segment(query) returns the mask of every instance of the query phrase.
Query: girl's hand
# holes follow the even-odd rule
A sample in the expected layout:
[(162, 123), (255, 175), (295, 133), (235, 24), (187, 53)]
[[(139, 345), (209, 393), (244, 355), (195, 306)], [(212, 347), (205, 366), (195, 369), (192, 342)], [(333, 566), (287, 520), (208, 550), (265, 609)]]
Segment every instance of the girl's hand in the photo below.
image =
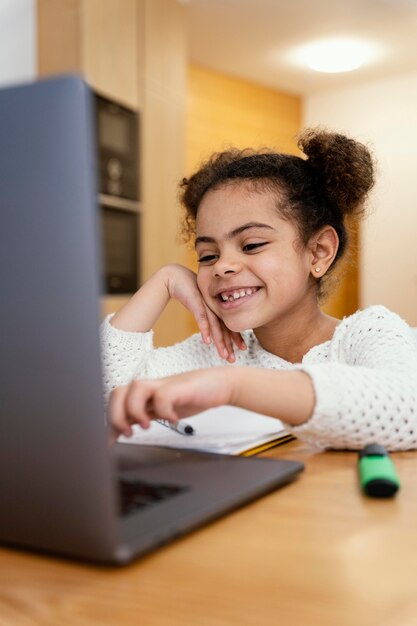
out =
[(225, 325), (211, 310), (206, 304), (198, 287), (195, 273), (183, 266), (179, 265), (171, 265), (166, 267), (166, 285), (170, 297), (177, 300), (191, 312), (196, 320), (204, 342), (208, 344), (212, 339), (220, 356), (230, 362), (235, 362), (233, 343), (240, 349), (245, 349), (246, 345), (240, 333), (230, 331)]
[(119, 435), (132, 436), (132, 424), (138, 424), (143, 428), (149, 428), (152, 419), (164, 419), (174, 423), (183, 417), (187, 417), (209, 408), (232, 403), (234, 394), (232, 373), (228, 367), (214, 367), (207, 369), (199, 370), (155, 380), (133, 381), (127, 386), (114, 389), (111, 395), (108, 410), (108, 419), (113, 431), (113, 440)]

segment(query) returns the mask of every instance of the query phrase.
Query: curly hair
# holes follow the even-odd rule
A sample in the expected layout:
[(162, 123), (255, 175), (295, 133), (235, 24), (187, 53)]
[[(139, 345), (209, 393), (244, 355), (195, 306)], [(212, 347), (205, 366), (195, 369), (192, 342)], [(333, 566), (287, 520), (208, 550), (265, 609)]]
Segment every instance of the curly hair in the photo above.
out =
[(185, 209), (185, 218), (183, 230), (186, 240), (194, 236), (197, 213), (202, 199), (207, 192), (222, 186), (242, 182), (250, 186), (252, 191), (271, 191), (276, 195), (278, 212), (285, 218), (295, 222), (302, 242), (305, 246), (313, 234), (326, 225), (333, 226), (339, 238), (339, 246), (332, 268), (345, 252), (348, 241), (346, 218), (351, 216), (357, 218), (363, 216), (365, 201), (375, 182), (375, 168), (371, 153), (364, 144), (340, 134), (317, 128), (305, 129), (298, 137), (298, 146), (306, 158), (293, 155), (265, 150), (259, 151), (248, 149), (241, 150), (233, 148), (227, 151), (216, 153), (189, 178), (184, 178), (180, 184), (180, 199)]

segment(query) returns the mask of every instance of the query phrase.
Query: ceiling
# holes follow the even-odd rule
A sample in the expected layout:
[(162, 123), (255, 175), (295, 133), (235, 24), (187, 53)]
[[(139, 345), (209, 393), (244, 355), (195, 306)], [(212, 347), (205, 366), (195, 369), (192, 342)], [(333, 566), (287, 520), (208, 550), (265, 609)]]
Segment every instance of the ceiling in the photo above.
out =
[[(185, 7), (189, 40), (189, 57), (192, 62), (217, 71), (291, 93), (303, 95), (321, 90), (344, 86), (417, 70), (417, 0), (290, 0), (286, 2), (282, 0), (177, 0)], [(335, 36), (352, 37), (368, 40), (378, 48), (378, 55), (373, 61), (354, 71), (337, 74), (322, 74), (296, 65), (290, 57), (295, 48), (322, 38)]]

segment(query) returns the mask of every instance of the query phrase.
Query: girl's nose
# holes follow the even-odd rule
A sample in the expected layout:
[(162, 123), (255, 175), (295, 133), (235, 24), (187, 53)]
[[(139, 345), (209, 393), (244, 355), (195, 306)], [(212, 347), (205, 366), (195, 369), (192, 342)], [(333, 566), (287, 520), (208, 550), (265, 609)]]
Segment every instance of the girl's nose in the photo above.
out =
[(241, 263), (237, 259), (233, 259), (231, 256), (227, 258), (220, 258), (217, 262), (214, 267), (214, 275), (218, 277), (223, 276), (227, 274), (233, 274), (239, 272), (241, 268)]

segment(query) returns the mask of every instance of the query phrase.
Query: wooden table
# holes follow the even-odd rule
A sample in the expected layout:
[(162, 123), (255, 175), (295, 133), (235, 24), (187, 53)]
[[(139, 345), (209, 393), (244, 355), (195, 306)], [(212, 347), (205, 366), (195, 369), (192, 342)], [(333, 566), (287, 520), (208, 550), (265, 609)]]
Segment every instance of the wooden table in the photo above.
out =
[(415, 626), (417, 622), (417, 452), (399, 453), (392, 455), (403, 486), (394, 501), (366, 499), (359, 491), (356, 470), (357, 454), (349, 452), (319, 452), (300, 442), (292, 442), (266, 452), (264, 456), (302, 460), (307, 468), (296, 482), (167, 546), (124, 569), (108, 569), (4, 549), (0, 551), (0, 626), (221, 626), (226, 625), (253, 626)]

